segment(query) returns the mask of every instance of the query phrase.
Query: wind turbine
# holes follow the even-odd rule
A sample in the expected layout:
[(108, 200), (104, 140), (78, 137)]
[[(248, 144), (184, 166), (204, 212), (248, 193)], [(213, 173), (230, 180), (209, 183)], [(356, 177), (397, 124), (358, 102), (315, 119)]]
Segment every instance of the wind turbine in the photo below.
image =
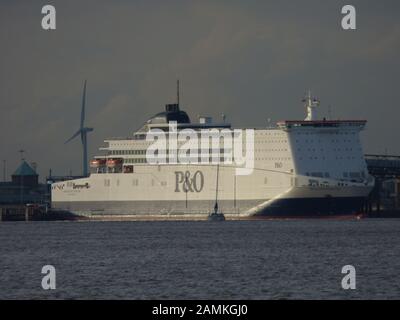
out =
[(85, 116), (86, 91), (86, 85), (87, 81), (85, 80), (84, 84), (82, 102), (81, 116), (80, 127), (76, 133), (70, 138), (65, 142), (65, 144), (69, 142), (79, 135), (81, 136), (81, 140), (83, 148), (83, 176), (87, 176), (88, 175), (87, 156), (87, 133), (93, 131), (93, 128), (89, 128), (84, 126)]

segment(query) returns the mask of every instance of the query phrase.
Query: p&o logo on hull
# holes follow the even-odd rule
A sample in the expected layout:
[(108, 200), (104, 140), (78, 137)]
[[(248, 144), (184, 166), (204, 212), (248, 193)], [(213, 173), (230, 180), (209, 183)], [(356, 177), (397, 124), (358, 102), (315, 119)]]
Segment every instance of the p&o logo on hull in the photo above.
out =
[(175, 171), (175, 192), (180, 192), (182, 191), (186, 193), (189, 192), (194, 192), (198, 193), (201, 192), (204, 186), (204, 176), (202, 172), (201, 171), (197, 171), (192, 175), (190, 171)]

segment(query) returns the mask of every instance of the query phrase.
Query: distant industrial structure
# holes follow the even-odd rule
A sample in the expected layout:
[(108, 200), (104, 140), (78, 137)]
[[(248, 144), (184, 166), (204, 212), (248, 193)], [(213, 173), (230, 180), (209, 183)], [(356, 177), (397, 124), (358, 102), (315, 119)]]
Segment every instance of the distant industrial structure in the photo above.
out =
[(366, 209), (367, 213), (373, 214), (380, 217), (381, 213), (400, 216), (400, 156), (390, 155), (365, 155), (369, 173), (375, 177), (375, 186), (368, 199)]

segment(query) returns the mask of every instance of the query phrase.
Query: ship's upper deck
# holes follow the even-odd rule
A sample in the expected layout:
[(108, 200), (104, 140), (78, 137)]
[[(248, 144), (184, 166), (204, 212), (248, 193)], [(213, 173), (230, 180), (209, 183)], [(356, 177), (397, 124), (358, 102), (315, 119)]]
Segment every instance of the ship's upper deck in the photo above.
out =
[(365, 120), (328, 120), (324, 119), (322, 120), (291, 120), (279, 121), (277, 124), (278, 128), (282, 129), (303, 128), (329, 128), (350, 127), (356, 127), (362, 129), (366, 125), (367, 121)]
[[(170, 129), (176, 130), (191, 129), (197, 131), (204, 129), (233, 129), (230, 123), (225, 123), (225, 117), (223, 114), (223, 122), (217, 123), (213, 122), (211, 117), (200, 117), (197, 123), (191, 122), (190, 118), (186, 112), (181, 110), (178, 102), (174, 104), (166, 104), (165, 111), (156, 114), (148, 119), (140, 129), (135, 132), (129, 137), (114, 137), (106, 139), (105, 142), (117, 141), (140, 140), (145, 140), (147, 136), (152, 134), (152, 130), (157, 129), (164, 131), (168, 136)], [(277, 130), (290, 131), (294, 129), (300, 129), (321, 131), (353, 130), (361, 130), (366, 126), (367, 120), (328, 120), (324, 118), (318, 121), (315, 108), (319, 105), (319, 100), (312, 98), (310, 91), (309, 95), (303, 100), (307, 109), (307, 118), (304, 120), (290, 120), (278, 121), (275, 126), (269, 126), (258, 128), (253, 127), (249, 128), (235, 128), (238, 129), (269, 130)]]
[(130, 137), (114, 137), (108, 138), (104, 141), (127, 140), (144, 140), (151, 130), (158, 129), (168, 133), (172, 124), (177, 130), (190, 129), (194, 130), (209, 129), (218, 129), (231, 128), (231, 124), (226, 122), (218, 123), (213, 122), (211, 117), (200, 117), (198, 123), (192, 123), (187, 113), (179, 108), (179, 104), (167, 104), (165, 107), (165, 111), (156, 114), (148, 119), (145, 124)]

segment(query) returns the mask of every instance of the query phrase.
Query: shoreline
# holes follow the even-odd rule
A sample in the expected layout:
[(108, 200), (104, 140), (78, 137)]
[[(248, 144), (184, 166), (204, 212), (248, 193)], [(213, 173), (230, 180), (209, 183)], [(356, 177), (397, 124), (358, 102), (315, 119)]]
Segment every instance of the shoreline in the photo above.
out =
[[(183, 221), (197, 222), (206, 221), (208, 216), (204, 214), (194, 215), (123, 215), (107, 215), (85, 216), (79, 216), (66, 212), (54, 212), (50, 211), (46, 213), (16, 212), (18, 213), (3, 214), (0, 223), (5, 222), (22, 221), (26, 222), (35, 221), (54, 221), (99, 222), (139, 222), (170, 221), (174, 222)], [(322, 220), (345, 221), (353, 221), (369, 219), (400, 219), (400, 212), (383, 212), (370, 214), (326, 216), (321, 217), (315, 216), (284, 216), (280, 217), (254, 216), (238, 216), (226, 215), (226, 221), (284, 221), (307, 220)]]

